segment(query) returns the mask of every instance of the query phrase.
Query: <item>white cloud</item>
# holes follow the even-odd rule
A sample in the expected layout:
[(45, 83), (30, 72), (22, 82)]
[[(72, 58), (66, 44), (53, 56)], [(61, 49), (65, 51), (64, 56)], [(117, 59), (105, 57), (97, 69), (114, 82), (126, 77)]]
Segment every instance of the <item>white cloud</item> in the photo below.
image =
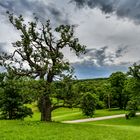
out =
[(132, 62), (132, 63), (139, 60), (140, 59), (139, 55), (140, 49), (139, 45), (140, 43), (139, 35), (140, 37), (140, 25), (137, 25), (133, 22), (127, 19), (123, 19), (119, 18), (115, 15), (110, 16), (110, 18), (106, 18), (106, 15), (103, 13), (98, 9), (93, 9), (88, 8), (84, 9), (80, 9), (79, 11), (75, 12), (74, 16), (72, 17), (73, 23), (80, 24), (77, 28), (77, 35), (81, 41), (81, 42), (85, 44), (90, 48), (100, 48), (104, 46), (108, 46), (108, 52), (113, 53), (118, 47), (122, 47), (122, 48), (126, 46), (128, 47), (127, 51), (122, 57), (118, 58), (116, 58), (116, 64), (123, 62)]

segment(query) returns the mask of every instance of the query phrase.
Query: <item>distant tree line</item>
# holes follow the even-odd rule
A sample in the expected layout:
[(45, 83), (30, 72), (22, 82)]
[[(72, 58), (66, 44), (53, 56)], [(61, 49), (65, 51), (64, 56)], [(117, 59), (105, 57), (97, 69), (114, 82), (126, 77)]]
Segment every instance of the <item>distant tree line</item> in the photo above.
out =
[[(117, 108), (127, 110), (130, 112), (126, 116), (135, 116), (136, 112), (139, 108), (140, 104), (140, 75), (139, 73), (140, 69), (140, 65), (134, 64), (131, 68), (130, 66), (128, 73), (124, 74), (123, 72), (116, 72), (111, 74), (109, 78), (105, 79), (95, 80), (78, 80), (72, 79), (72, 80), (67, 77), (60, 81), (55, 81), (50, 85), (50, 89), (52, 93), (52, 97), (51, 99), (53, 103), (59, 105), (54, 107), (52, 111), (60, 107), (64, 107), (71, 108), (76, 107), (81, 108), (84, 114), (91, 117), (94, 115), (96, 109), (105, 109)], [(27, 116), (32, 116), (33, 112), (27, 105), (33, 102), (37, 102), (39, 110), (41, 111), (40, 99), (40, 95), (43, 93), (46, 88), (46, 83), (42, 80), (35, 80), (28, 77), (21, 77), (13, 75), (10, 71), (7, 73), (1, 73), (0, 78), (1, 82), (0, 83), (0, 119), (23, 119)]]

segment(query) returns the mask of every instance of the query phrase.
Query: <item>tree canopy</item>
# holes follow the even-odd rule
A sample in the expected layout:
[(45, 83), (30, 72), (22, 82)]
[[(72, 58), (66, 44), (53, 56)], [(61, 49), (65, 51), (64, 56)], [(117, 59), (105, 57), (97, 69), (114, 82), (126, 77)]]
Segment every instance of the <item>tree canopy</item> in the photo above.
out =
[(121, 110), (124, 106), (125, 107), (123, 103), (124, 103), (124, 99), (125, 95), (123, 93), (124, 84), (126, 79), (126, 75), (122, 72), (114, 72), (116, 73), (112, 73), (109, 79), (111, 84), (111, 86), (114, 90), (115, 94), (117, 95), (118, 103), (118, 104)]
[(25, 91), (24, 90), (24, 82), (25, 82), (23, 78), (19, 79), (15, 78), (17, 77), (12, 77), (11, 75), (1, 74), (0, 75), (5, 75), (5, 78), (4, 76), (2, 80), (1, 78), (0, 87), (0, 118), (3, 119), (23, 119), (27, 116), (32, 116), (33, 113), (31, 109), (26, 106), (24, 104), (31, 103), (32, 99), (30, 97), (28, 93), (27, 95)]
[(7, 11), (8, 14), (10, 23), (19, 31), (20, 35), (20, 40), (16, 41), (17, 42), (12, 43), (14, 48), (14, 52), (10, 54), (3, 52), (0, 56), (0, 64), (6, 68), (8, 70), (12, 71), (15, 75), (22, 76), (28, 76), (35, 79), (37, 78), (43, 80), (45, 85), (44, 92), (40, 95), (41, 109), (41, 120), (44, 121), (51, 121), (51, 112), (54, 107), (55, 104), (52, 103), (51, 97), (52, 93), (51, 88), (51, 83), (57, 78), (61, 81), (64, 77), (68, 77), (72, 79), (73, 69), (70, 65), (69, 61), (65, 60), (63, 52), (63, 48), (67, 48), (71, 51), (76, 55), (78, 56), (83, 53), (85, 53), (85, 46), (79, 43), (79, 39), (74, 36), (74, 26), (72, 25), (61, 25), (55, 28), (51, 27), (51, 25), (50, 20), (48, 20), (44, 23), (40, 22), (38, 18), (35, 17), (33, 21), (25, 22), (23, 17), (21, 14), (18, 18), (12, 14), (8, 12)]

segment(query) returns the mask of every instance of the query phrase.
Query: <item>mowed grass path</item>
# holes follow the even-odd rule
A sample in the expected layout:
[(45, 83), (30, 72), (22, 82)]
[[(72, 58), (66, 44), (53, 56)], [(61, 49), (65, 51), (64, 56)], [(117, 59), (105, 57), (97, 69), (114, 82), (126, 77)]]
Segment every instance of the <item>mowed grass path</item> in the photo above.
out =
[(51, 123), (44, 123), (37, 121), (9, 121), (1, 120), (0, 123), (0, 140), (79, 140), (77, 139), (84, 140), (140, 140), (140, 116), (129, 120), (124, 119), (126, 118), (120, 118), (108, 120), (93, 122), (83, 123), (77, 124), (73, 124)]

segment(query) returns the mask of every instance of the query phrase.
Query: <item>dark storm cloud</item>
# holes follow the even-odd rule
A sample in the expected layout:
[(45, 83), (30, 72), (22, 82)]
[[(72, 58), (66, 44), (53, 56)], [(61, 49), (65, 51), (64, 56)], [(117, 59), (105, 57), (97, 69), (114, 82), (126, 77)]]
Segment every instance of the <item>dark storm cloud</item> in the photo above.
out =
[(70, 1), (75, 2), (78, 7), (82, 7), (87, 6), (91, 8), (95, 8), (95, 7), (100, 9), (105, 13), (112, 14), (110, 13), (115, 13), (118, 17), (131, 19), (132, 20), (136, 22), (136, 23), (140, 23), (140, 0), (72, 0)]
[(70, 22), (68, 18), (68, 13), (67, 15), (66, 10), (65, 12), (63, 8), (62, 10), (57, 9), (56, 5), (52, 4), (51, 4), (47, 6), (48, 10), (51, 14), (53, 17), (53, 19), (54, 17), (56, 21), (58, 21), (63, 24), (69, 24)]
[(77, 6), (82, 7), (84, 7), (86, 5), (90, 7), (91, 8), (98, 7), (99, 8), (106, 13), (110, 13), (113, 12), (114, 9), (113, 6), (115, 2), (115, 0), (73, 0), (70, 2), (75, 1)]
[(45, 3), (40, 3), (39, 1), (35, 1), (21, 0), (16, 1), (18, 0), (3, 0), (0, 2), (0, 6), (11, 12), (14, 12), (16, 14), (22, 13), (23, 14), (27, 12), (33, 12), (31, 13), (36, 12), (34, 13), (38, 12), (39, 9), (41, 13), (45, 13), (45, 9), (46, 5), (43, 4)]
[(84, 59), (84, 56), (80, 58), (84, 61), (73, 63), (72, 64), (72, 65), (75, 69), (77, 77), (80, 78), (84, 79), (87, 78), (107, 77), (109, 77), (110, 74), (117, 71), (127, 72), (128, 70), (128, 66), (130, 66), (130, 62), (122, 62), (115, 64), (114, 61), (118, 58), (124, 55), (125, 52), (126, 54), (127, 48), (128, 47), (121, 47), (119, 46), (117, 50), (113, 53), (108, 54), (107, 52), (109, 49), (108, 45), (99, 49), (87, 49), (86, 57), (89, 59)]
[(123, 56), (123, 54), (127, 52), (127, 50), (128, 46), (122, 47), (121, 46), (119, 47), (118, 48), (115, 53), (116, 58)]
[(94, 51), (89, 53), (88, 56), (89, 54), (90, 58), (92, 58), (93, 61), (95, 59), (97, 64), (100, 65), (104, 65), (106, 57), (108, 57), (106, 55), (106, 51), (108, 47), (106, 46), (98, 50), (96, 50)]
[(46, 20), (49, 16), (58, 23), (63, 24), (68, 24), (68, 19), (66, 15), (67, 14), (63, 12), (62, 9), (58, 9), (56, 5), (52, 3), (48, 4), (44, 3), (46, 2), (35, 0), (17, 0), (19, 1), (15, 0), (3, 0), (1, 1), (0, 2), (0, 7), (4, 8), (4, 9), (14, 13), (15, 14), (20, 15), (18, 14), (23, 14), (24, 16), (29, 13), (31, 14), (35, 13), (41, 20)]
[(82, 63), (85, 63), (87, 65), (95, 65), (104, 66), (109, 64), (110, 62), (113, 66), (113, 62), (118, 58), (122, 57), (127, 51), (127, 46), (119, 46), (115, 52), (113, 53), (108, 53), (109, 47), (107, 46), (105, 46), (99, 49), (87, 49), (87, 53), (83, 56), (81, 56), (82, 61), (83, 59)]

